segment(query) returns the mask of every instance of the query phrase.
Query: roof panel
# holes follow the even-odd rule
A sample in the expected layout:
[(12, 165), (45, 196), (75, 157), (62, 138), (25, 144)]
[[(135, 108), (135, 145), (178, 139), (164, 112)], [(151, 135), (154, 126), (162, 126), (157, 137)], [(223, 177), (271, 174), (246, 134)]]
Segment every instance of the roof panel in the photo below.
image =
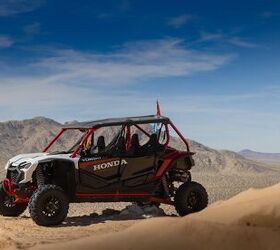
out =
[(112, 118), (100, 120), (93, 121), (79, 122), (69, 125), (65, 125), (64, 128), (95, 128), (109, 126), (116, 126), (126, 124), (143, 124), (148, 123), (165, 122), (169, 122), (169, 118), (163, 116), (151, 115), (149, 116), (128, 117), (120, 118)]

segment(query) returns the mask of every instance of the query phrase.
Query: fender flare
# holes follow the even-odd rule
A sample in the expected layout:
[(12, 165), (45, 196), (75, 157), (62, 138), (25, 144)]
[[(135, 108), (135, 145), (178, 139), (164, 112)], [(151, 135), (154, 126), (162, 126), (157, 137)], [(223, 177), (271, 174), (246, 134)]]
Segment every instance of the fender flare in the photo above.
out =
[(167, 172), (174, 162), (180, 158), (185, 156), (190, 157), (192, 156), (188, 153), (182, 152), (174, 152), (167, 156), (166, 156), (161, 165), (155, 174), (154, 179), (159, 179)]

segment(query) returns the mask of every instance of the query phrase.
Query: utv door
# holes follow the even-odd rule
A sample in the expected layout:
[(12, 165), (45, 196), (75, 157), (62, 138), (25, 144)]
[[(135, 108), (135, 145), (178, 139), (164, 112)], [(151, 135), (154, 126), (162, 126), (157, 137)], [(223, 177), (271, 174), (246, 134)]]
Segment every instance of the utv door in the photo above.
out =
[(145, 192), (150, 193), (155, 184), (153, 180), (153, 177), (156, 170), (156, 158), (154, 153), (153, 155), (138, 157), (128, 157), (122, 158), (123, 163), (120, 167), (120, 177), (121, 183), (120, 188), (120, 192), (125, 193), (141, 192)]
[(113, 158), (85, 158), (80, 159), (79, 166), (79, 192), (92, 193), (114, 193), (118, 191), (119, 175), (120, 158), (117, 157)]

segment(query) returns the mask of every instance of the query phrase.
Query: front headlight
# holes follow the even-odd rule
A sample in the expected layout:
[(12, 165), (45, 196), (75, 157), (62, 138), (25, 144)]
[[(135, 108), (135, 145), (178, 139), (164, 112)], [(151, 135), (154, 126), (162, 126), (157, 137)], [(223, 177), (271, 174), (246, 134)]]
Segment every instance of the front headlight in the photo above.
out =
[(27, 169), (32, 165), (32, 164), (28, 162), (24, 162), (19, 165), (19, 169), (24, 169), (22, 168)]

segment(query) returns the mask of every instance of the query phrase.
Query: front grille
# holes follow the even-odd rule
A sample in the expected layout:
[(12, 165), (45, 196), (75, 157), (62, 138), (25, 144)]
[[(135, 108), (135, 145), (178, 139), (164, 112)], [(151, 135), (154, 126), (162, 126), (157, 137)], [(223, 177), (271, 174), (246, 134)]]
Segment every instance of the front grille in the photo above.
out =
[(22, 179), (23, 181), (24, 173), (18, 169), (18, 167), (12, 166), (10, 167), (9, 168), (7, 172), (7, 178), (10, 178), (13, 184), (18, 184)]

